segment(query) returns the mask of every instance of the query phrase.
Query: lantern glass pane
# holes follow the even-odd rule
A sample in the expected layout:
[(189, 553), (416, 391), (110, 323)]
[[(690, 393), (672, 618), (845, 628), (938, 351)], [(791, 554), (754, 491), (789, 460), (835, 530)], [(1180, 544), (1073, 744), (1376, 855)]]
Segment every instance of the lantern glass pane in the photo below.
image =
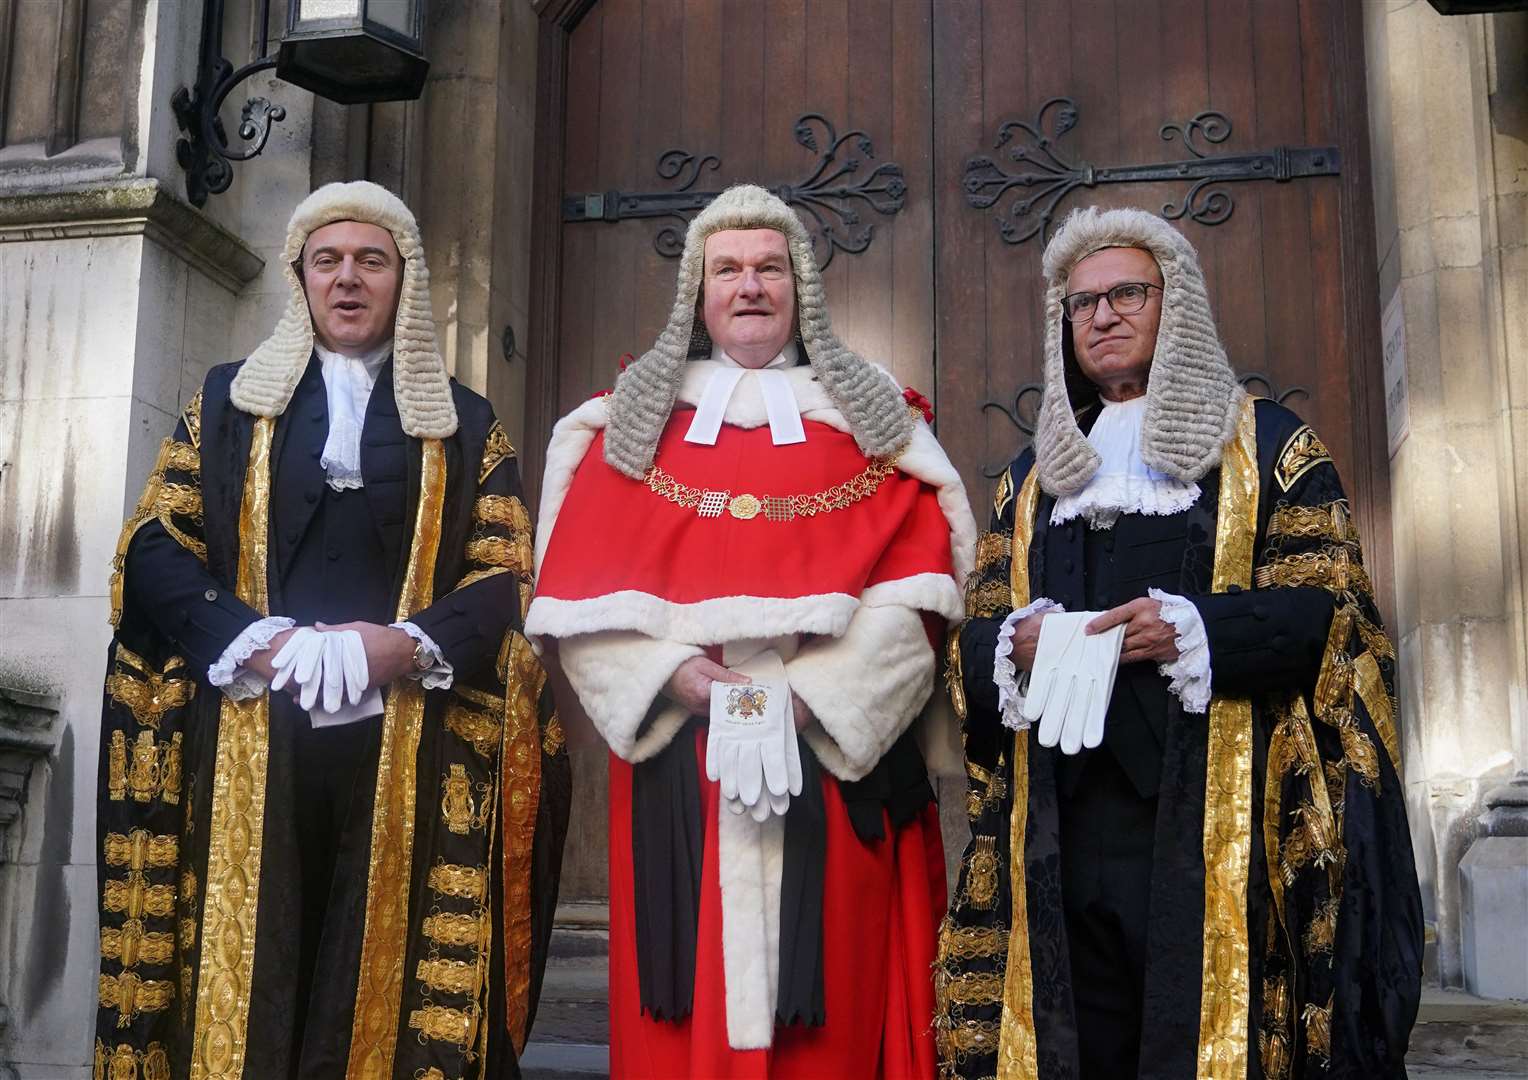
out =
[(414, 0), (370, 0), (367, 6), (367, 15), (370, 20), (392, 29), (409, 38), (414, 38)]
[(299, 0), (299, 20), (303, 22), (312, 21), (342, 19), (353, 20), (360, 14), (361, 0)]

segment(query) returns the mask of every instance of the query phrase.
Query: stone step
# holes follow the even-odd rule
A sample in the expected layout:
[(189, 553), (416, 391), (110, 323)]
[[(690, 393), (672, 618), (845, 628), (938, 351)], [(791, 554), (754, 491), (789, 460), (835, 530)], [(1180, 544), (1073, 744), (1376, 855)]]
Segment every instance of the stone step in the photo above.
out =
[(551, 960), (567, 958), (596, 957), (608, 957), (608, 905), (602, 903), (570, 902), (557, 905), (549, 955)]
[(1523, 1076), (1528, 1058), (1528, 1002), (1484, 1000), (1462, 992), (1426, 987), (1406, 1062), (1414, 1077), (1441, 1080), (1459, 1078)]

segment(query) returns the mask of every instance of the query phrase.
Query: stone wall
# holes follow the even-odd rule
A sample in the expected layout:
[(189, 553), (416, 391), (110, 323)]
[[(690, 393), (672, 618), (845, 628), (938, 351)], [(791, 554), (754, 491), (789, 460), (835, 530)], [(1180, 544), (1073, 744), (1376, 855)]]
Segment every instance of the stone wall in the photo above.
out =
[(1404, 310), (1410, 431), (1391, 461), (1401, 702), (1407, 796), (1428, 918), (1435, 925), (1439, 975), (1446, 986), (1464, 982), (1458, 866), (1477, 833), (1484, 795), (1527, 764), (1528, 669), (1524, 622), (1528, 463), (1528, 13), (1444, 18), (1423, 0), (1390, 0), (1364, 5), (1381, 305), (1398, 293)]

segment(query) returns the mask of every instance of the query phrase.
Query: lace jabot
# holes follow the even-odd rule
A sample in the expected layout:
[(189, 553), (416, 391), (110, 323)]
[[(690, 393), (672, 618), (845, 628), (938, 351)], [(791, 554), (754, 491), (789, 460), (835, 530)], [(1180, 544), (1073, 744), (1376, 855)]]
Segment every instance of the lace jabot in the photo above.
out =
[(1106, 402), (1087, 439), (1103, 460), (1084, 489), (1057, 500), (1049, 521), (1055, 526), (1080, 517), (1092, 528), (1110, 529), (1122, 512), (1161, 516), (1179, 513), (1191, 507), (1199, 498), (1200, 488), (1196, 483), (1179, 481), (1149, 467), (1142, 458), (1141, 447), (1147, 399), (1146, 395), (1124, 402)]

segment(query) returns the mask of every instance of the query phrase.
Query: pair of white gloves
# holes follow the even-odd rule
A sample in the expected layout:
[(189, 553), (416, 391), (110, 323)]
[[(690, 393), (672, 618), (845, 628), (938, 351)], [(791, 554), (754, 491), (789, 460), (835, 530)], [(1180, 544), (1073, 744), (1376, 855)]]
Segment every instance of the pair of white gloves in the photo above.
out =
[(768, 650), (734, 669), (753, 680), (749, 684), (713, 682), (707, 748), (707, 776), (720, 785), (722, 797), (733, 814), (747, 813), (760, 824), (772, 815), (783, 816), (788, 810), (791, 796), (799, 796), (802, 790), (802, 769), (790, 687), (778, 654)]
[(366, 694), (369, 680), (369, 669), (362, 637), (354, 630), (319, 630), (303, 626), (294, 631), (271, 662), (276, 672), (270, 687), (272, 691), (281, 691), (294, 681), (299, 688), (297, 696), (302, 709), (312, 710), (322, 697), (321, 709), (327, 713), (337, 713), (346, 701), (352, 707), (358, 705)]
[(1098, 634), (1086, 634), (1086, 626), (1099, 612), (1052, 612), (1043, 619), (1021, 713), (1029, 721), (1039, 720), (1038, 742), (1045, 747), (1059, 746), (1063, 753), (1076, 754), (1082, 748), (1096, 748), (1102, 741), (1106, 716), (1121, 653), (1125, 629), (1124, 623)]

